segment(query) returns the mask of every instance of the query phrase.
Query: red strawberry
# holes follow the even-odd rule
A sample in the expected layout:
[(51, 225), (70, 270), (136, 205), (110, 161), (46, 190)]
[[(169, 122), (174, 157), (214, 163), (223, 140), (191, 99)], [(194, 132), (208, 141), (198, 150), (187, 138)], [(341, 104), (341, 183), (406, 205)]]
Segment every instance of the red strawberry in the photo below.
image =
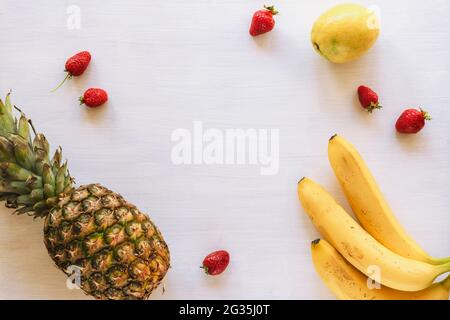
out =
[(69, 73), (72, 76), (78, 76), (84, 73), (89, 64), (91, 59), (91, 54), (87, 51), (82, 51), (69, 58), (66, 62), (65, 67), (65, 71)]
[(410, 134), (414, 134), (420, 131), (425, 125), (425, 120), (432, 120), (428, 113), (419, 108), (419, 110), (415, 109), (408, 109), (403, 112), (398, 119), (396, 123), (396, 130), (400, 133)]
[(108, 100), (108, 96), (106, 91), (102, 89), (98, 88), (91, 88), (87, 90), (86, 90), (82, 97), (79, 98), (80, 104), (84, 104), (89, 107), (97, 107), (103, 104)]
[(259, 10), (254, 13), (251, 24), (249, 32), (251, 36), (255, 36), (266, 33), (270, 31), (274, 28), (275, 22), (272, 16), (278, 14), (278, 10), (275, 10), (274, 6), (264, 6), (265, 9)]
[(219, 250), (211, 253), (204, 258), (202, 267), (208, 275), (218, 275), (222, 273), (227, 267), (229, 263), (230, 257), (229, 253), (228, 252), (223, 250)]
[(383, 107), (379, 105), (378, 96), (373, 90), (366, 86), (360, 85), (357, 90), (359, 99), (362, 107), (366, 109), (367, 109), (371, 114), (374, 109), (378, 109)]
[(91, 58), (91, 54), (87, 51), (83, 51), (76, 54), (68, 59), (65, 64), (65, 71), (67, 74), (65, 78), (63, 80), (56, 88), (52, 90), (52, 92), (58, 89), (66, 80), (71, 78), (73, 76), (78, 76), (82, 75), (88, 66), (90, 62)]

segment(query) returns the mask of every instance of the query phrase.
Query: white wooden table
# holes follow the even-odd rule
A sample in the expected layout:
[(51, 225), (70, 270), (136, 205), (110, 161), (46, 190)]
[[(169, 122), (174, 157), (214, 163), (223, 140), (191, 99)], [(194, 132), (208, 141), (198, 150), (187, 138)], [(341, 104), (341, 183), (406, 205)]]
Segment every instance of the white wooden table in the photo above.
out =
[[(249, 37), (248, 28), (252, 13), (265, 1), (215, 0), (107, 1), (4, 1), (0, 1), (0, 91), (3, 96), (12, 88), (14, 102), (32, 118), (38, 130), (44, 132), (54, 148), (60, 144), (78, 183), (100, 182), (118, 192), (147, 212), (162, 230), (170, 246), (173, 266), (165, 281), (165, 294), (160, 289), (152, 295), (152, 299), (226, 299), (230, 298), (311, 299), (333, 298), (316, 274), (311, 263), (309, 244), (318, 234), (297, 202), (296, 181), (306, 175), (322, 183), (348, 208), (327, 161), (327, 139), (337, 131), (354, 143), (364, 156), (403, 225), (427, 251), (436, 256), (449, 255), (450, 196), (450, 136), (450, 58), (450, 3), (446, 1), (360, 1), (367, 5), (375, 4), (380, 8), (382, 26), (380, 38), (372, 50), (358, 61), (344, 65), (332, 65), (321, 58), (312, 50), (309, 40), (310, 27), (317, 16), (337, 1), (273, 1), (280, 12), (274, 32), (256, 39)], [(66, 290), (64, 275), (54, 267), (43, 246), (42, 223), (25, 216), (12, 216), (10, 209), (0, 208), (0, 298), (82, 299), (87, 297), (78, 290)], [(256, 165), (173, 165), (171, 134), (178, 128), (191, 129), (196, 119), (206, 128), (227, 129), (279, 129), (279, 174), (262, 176)], [(417, 136), (398, 136), (394, 130), (394, 122), (403, 108), (423, 106), (434, 118)], [(82, 49), (91, 50), (94, 59), (83, 77), (69, 81), (53, 95), (49, 92), (64, 76), (62, 71), (66, 57)], [(221, 247), (230, 251), (232, 259), (229, 269), (220, 277), (206, 277), (198, 267), (205, 254)], [(354, 91), (362, 83), (377, 89), (384, 108), (370, 115), (359, 108)], [(85, 89), (94, 86), (107, 88), (111, 101), (97, 111), (78, 106), (77, 99)], [(67, 29), (68, 5), (77, 5), (81, 10), (81, 29)]]

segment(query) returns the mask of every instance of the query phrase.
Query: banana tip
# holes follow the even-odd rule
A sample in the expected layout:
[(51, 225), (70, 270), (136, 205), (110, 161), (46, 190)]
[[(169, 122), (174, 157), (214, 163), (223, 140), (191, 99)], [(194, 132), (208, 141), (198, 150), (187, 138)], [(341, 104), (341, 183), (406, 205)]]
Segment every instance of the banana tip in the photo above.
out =
[(311, 245), (317, 245), (320, 241), (322, 239), (319, 238), (314, 240), (311, 242)]
[(305, 178), (306, 180), (306, 177), (302, 177), (298, 182), (299, 185)]
[(329, 142), (330, 141), (335, 138), (338, 134), (337, 133), (333, 135), (329, 138)]

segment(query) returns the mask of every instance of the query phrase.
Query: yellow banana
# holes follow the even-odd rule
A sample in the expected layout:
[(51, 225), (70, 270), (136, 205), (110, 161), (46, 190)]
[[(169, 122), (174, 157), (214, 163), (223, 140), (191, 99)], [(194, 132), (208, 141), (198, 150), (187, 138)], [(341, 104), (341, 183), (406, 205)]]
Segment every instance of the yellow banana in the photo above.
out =
[(375, 268), (379, 270), (381, 284), (397, 290), (408, 291), (418, 291), (429, 287), (437, 276), (450, 270), (450, 262), (439, 265), (434, 265), (419, 261), (406, 258), (393, 252), (382, 245), (368, 233), (340, 206), (336, 202), (330, 194), (324, 190), (321, 186), (309, 179), (303, 178), (298, 184), (298, 195), (304, 209), (323, 236), (353, 265), (369, 277)]
[(433, 264), (440, 264), (450, 261), (450, 257), (442, 259), (437, 259), (430, 256), (409, 236), (399, 223), (383, 196), (374, 178), (358, 152), (354, 147), (342, 137), (336, 135), (330, 138), (328, 148), (328, 155), (330, 163), (338, 180), (353, 211), (358, 220), (367, 232), (368, 232), (377, 240), (386, 247), (396, 253), (405, 257)]
[(312, 242), (311, 247), (312, 258), (316, 271), (327, 286), (335, 295), (338, 299), (353, 300), (448, 300), (450, 287), (450, 276), (438, 283), (436, 283), (423, 290), (414, 292), (400, 291), (383, 286), (376, 288), (369, 288), (368, 283), (368, 278), (354, 267), (342, 257), (343, 256), (325, 240), (318, 239)]

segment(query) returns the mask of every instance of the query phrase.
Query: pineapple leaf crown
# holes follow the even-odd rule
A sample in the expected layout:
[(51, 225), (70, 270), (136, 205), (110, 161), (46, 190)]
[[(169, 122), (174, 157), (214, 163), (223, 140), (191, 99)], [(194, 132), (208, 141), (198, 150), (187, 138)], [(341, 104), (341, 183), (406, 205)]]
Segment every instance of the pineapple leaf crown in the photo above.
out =
[(4, 103), (0, 98), (0, 201), (6, 201), (5, 206), (9, 208), (14, 208), (17, 215), (26, 213), (35, 217), (45, 217), (51, 208), (57, 203), (59, 195), (69, 192), (73, 187), (74, 181), (67, 170), (67, 161), (62, 164), (62, 152), (60, 146), (50, 160), (49, 155), (49, 144), (44, 135), (36, 132), (30, 120), (28, 120), (22, 111), (15, 106), (14, 107), (20, 114), (20, 119), (14, 118), (13, 109), (10, 98), (10, 93), (8, 93)]

